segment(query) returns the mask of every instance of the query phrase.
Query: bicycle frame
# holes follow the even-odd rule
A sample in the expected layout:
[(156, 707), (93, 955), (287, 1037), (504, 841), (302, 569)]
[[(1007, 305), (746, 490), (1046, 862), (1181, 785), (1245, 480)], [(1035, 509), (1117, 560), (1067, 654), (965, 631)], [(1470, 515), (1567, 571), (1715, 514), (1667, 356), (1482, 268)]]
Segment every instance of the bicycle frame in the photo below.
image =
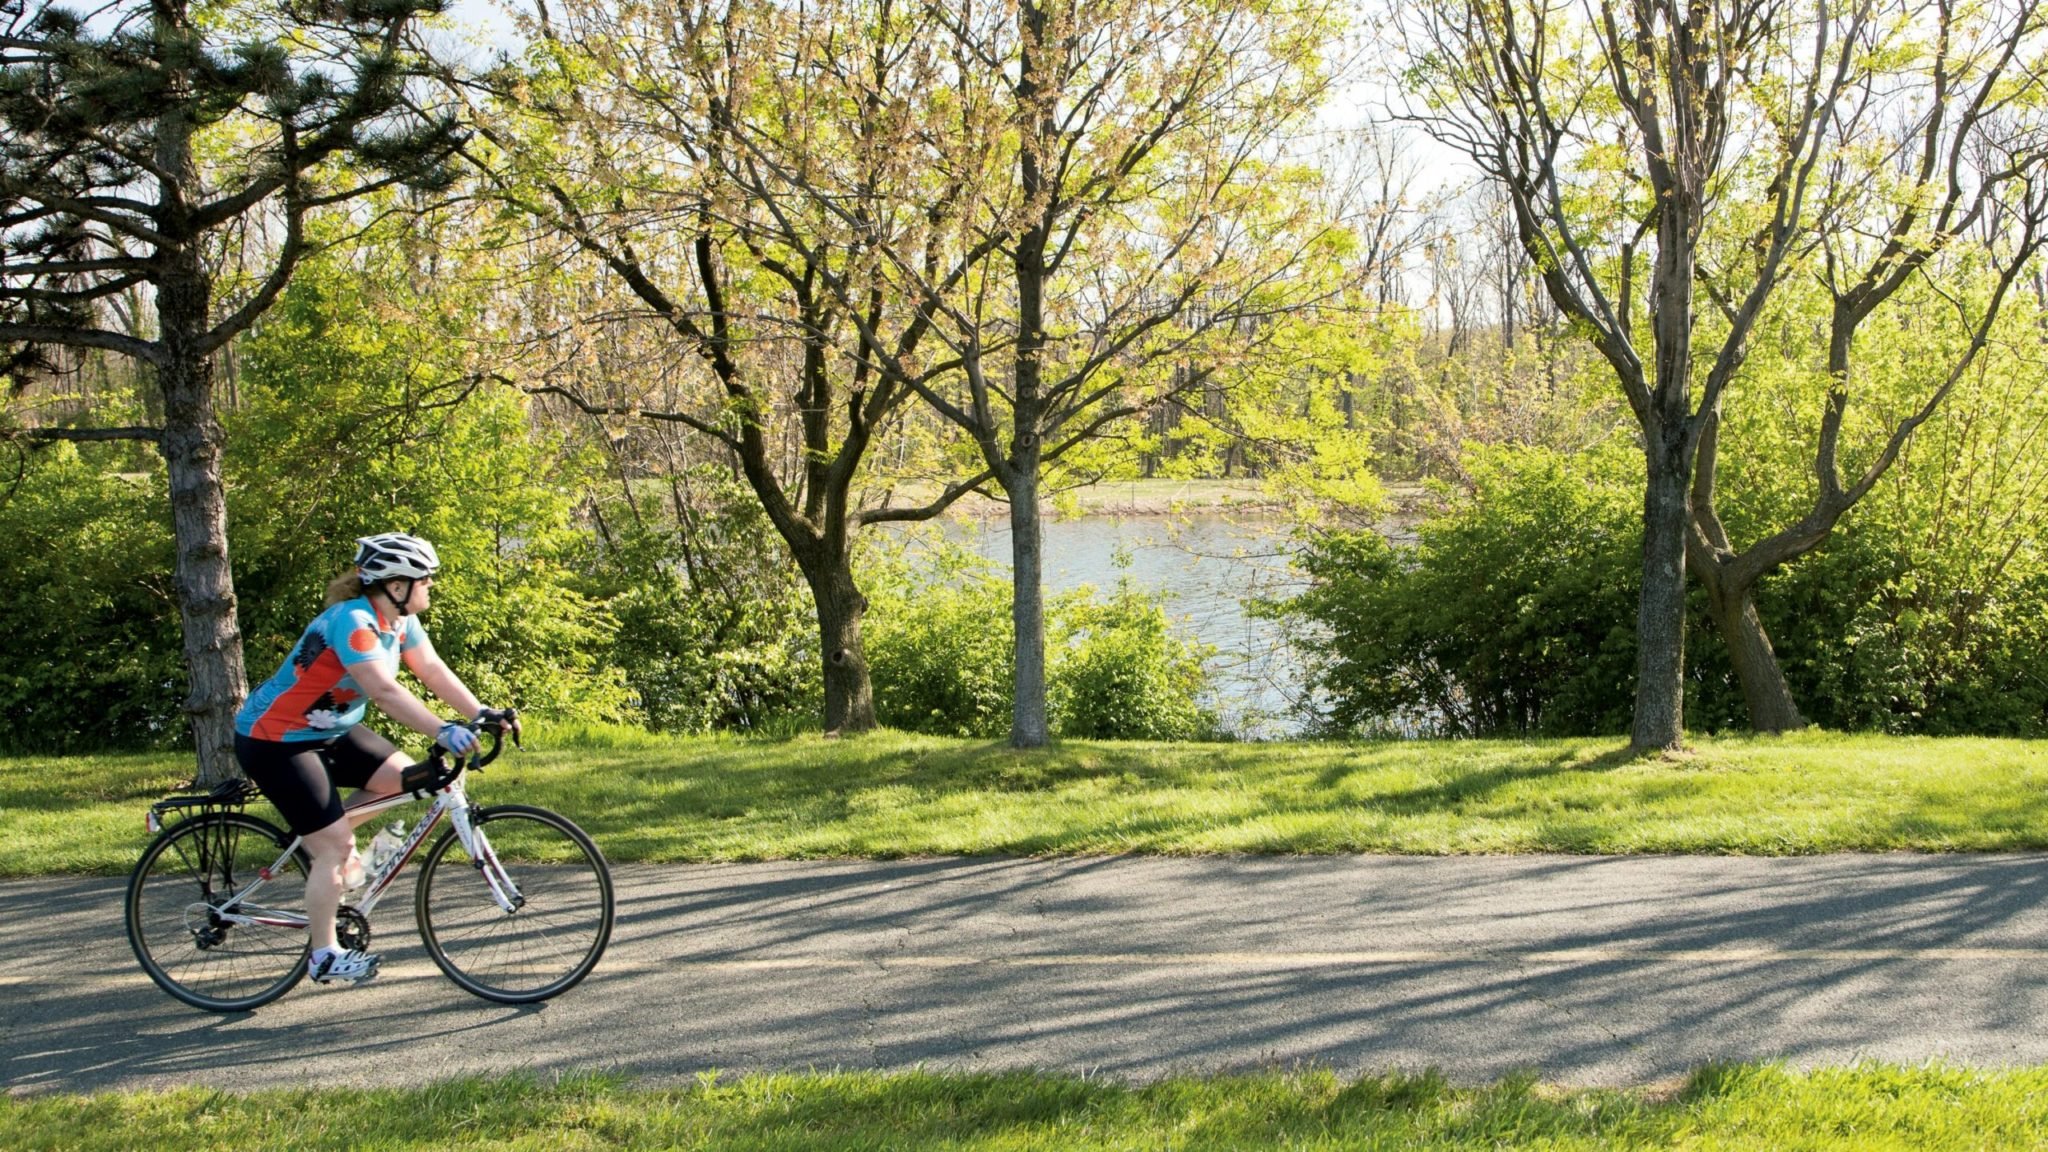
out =
[[(487, 837), (474, 824), (461, 777), (437, 791), (430, 810), (381, 869), (367, 881), (360, 901), (351, 907), (366, 917), (377, 905), (398, 874), (444, 817), (448, 817), (463, 848), (484, 876), (494, 901), (508, 914), (522, 906), (525, 900), (489, 845)], [(306, 929), (309, 922), (305, 915), (266, 908), (250, 900), (277, 874), (283, 870), (304, 839), (295, 836), (272, 864), (260, 871), (258, 880), (219, 905), (208, 906), (210, 915), (227, 924)], [(370, 817), (417, 801), (413, 794), (401, 792), (345, 811), (355, 825)]]

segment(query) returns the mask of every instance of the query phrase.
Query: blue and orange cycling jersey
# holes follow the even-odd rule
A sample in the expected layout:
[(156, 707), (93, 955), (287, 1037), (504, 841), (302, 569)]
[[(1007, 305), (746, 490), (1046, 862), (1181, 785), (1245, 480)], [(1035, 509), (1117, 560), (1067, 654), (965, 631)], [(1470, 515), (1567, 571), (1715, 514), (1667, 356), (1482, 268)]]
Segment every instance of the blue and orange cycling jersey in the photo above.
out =
[(261, 740), (288, 742), (327, 741), (345, 732), (363, 719), (367, 707), (364, 694), (348, 670), (371, 660), (381, 661), (395, 676), (401, 654), (425, 641), (425, 633), (413, 616), (386, 621), (364, 596), (329, 607), (308, 626), (290, 656), (272, 677), (251, 694), (236, 716), (236, 730), (242, 735)]

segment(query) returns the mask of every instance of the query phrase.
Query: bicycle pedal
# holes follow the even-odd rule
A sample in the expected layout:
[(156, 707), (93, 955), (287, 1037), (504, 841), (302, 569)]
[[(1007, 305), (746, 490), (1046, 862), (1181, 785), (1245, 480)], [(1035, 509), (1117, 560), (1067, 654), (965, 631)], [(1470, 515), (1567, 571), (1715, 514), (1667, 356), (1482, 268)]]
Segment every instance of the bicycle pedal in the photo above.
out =
[(364, 985), (377, 979), (379, 975), (379, 969), (373, 967), (361, 975), (353, 978), (333, 977), (314, 977), (313, 982), (322, 986), (345, 987)]

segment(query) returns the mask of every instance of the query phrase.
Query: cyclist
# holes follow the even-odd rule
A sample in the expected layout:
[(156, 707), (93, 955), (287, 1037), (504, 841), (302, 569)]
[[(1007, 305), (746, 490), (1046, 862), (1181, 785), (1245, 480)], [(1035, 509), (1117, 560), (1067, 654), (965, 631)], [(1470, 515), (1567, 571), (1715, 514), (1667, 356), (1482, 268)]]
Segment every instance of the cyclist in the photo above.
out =
[(308, 627), (277, 673), (250, 695), (236, 717), (236, 755), (243, 770), (303, 840), (310, 862), (305, 893), (310, 940), (309, 974), (317, 983), (358, 983), (376, 977), (378, 956), (337, 946), (336, 915), (344, 889), (363, 881), (351, 821), (336, 791), (341, 786), (380, 796), (406, 788), (439, 787), (425, 766), (414, 766), (385, 738), (361, 725), (368, 701), (374, 701), (386, 716), (434, 739), (458, 758), (474, 750), (478, 736), (461, 722), (445, 722), (400, 683), (396, 675), (400, 661), (438, 698), (473, 721), (489, 713), (437, 654), (416, 616), (427, 608), (438, 556), (428, 541), (398, 532), (360, 538), (353, 565), (329, 583), (326, 608)]

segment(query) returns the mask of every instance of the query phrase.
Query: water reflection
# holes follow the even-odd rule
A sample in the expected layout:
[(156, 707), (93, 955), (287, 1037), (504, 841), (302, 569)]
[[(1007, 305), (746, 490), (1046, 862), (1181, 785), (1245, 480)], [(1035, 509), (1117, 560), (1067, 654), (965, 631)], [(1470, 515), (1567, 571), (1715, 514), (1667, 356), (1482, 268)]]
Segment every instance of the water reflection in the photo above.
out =
[[(1124, 576), (1139, 588), (1167, 595), (1167, 610), (1179, 633), (1216, 648), (1207, 668), (1211, 698), (1204, 703), (1216, 709), (1227, 730), (1243, 739), (1280, 738), (1299, 734), (1303, 727), (1295, 706), (1301, 693), (1299, 663), (1276, 622), (1250, 617), (1243, 602), (1286, 594), (1298, 579), (1288, 568), (1289, 526), (1286, 522), (1210, 514), (1180, 516), (1086, 517), (1045, 522), (1045, 582), (1049, 594), (1088, 585), (1107, 592)], [(953, 520), (943, 524), (944, 537), (1008, 571), (1011, 545), (1007, 519)]]

